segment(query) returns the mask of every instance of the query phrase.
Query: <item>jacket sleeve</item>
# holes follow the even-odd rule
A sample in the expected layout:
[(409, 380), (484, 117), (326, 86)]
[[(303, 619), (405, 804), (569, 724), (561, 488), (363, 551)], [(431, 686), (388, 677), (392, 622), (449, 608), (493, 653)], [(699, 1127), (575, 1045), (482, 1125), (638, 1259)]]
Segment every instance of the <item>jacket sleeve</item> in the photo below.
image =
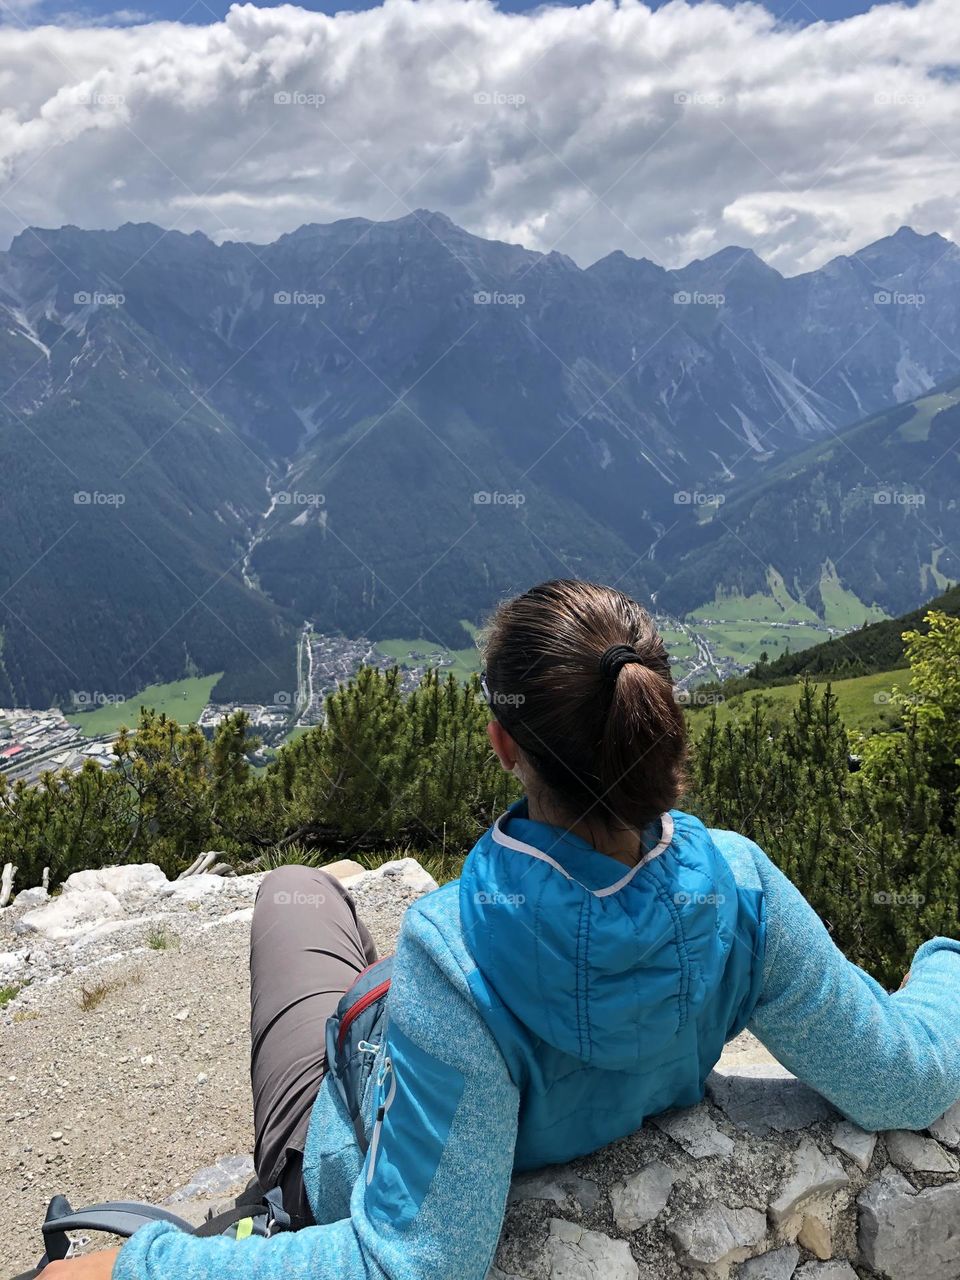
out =
[(731, 832), (711, 832), (739, 882), (763, 890), (767, 909), (767, 938), (762, 993), (748, 1027), (782, 1064), (834, 1104), (848, 1118), (867, 1130), (925, 1128), (960, 1099), (960, 942), (938, 937), (924, 943), (914, 956), (909, 983), (893, 995), (841, 954), (818, 916), (797, 889), (753, 842)]
[(197, 1239), (160, 1222), (142, 1229), (119, 1251), (112, 1280), (450, 1280), (483, 1280), (492, 1261), (500, 1233), (513, 1166), (519, 1097), (501, 1054), (458, 973), (451, 974), (451, 960), (434, 925), (421, 915), (413, 930), (405, 927), (398, 950), (391, 997), (386, 1062), (374, 1089), (382, 1118), (352, 1193), (350, 1218), (267, 1239)]

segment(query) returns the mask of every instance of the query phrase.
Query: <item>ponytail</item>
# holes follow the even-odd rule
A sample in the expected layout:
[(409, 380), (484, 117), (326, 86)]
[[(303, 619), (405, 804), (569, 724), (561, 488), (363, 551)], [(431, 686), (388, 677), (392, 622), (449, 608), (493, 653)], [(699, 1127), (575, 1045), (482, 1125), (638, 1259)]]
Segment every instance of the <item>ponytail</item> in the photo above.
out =
[(557, 580), (543, 584), (501, 605), (493, 617), (486, 640), (487, 684), (494, 713), (530, 761), (557, 803), (576, 820), (593, 816), (612, 826), (641, 830), (677, 802), (683, 788), (686, 757), (685, 720), (675, 697), (667, 652), (651, 616), (638, 603), (614, 589), (575, 580)]

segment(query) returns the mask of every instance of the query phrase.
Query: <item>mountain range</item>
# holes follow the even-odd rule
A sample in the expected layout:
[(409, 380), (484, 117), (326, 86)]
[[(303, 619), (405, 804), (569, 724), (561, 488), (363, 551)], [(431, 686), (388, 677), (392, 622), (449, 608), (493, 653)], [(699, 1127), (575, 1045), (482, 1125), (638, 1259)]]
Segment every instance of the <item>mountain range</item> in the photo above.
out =
[(268, 245), (224, 243), (140, 223), (106, 231), (28, 229), (0, 257), (0, 703), (45, 705), (81, 690), (123, 694), (189, 673), (224, 671), (217, 697), (263, 699), (292, 686), (296, 631), (305, 618), (320, 629), (378, 638), (421, 635), (456, 647), (500, 595), (552, 575), (582, 575), (612, 582), (681, 616), (727, 594), (764, 595), (775, 572), (790, 593), (824, 616), (823, 574), (873, 611), (902, 612), (959, 575), (960, 248), (909, 228), (808, 274), (787, 278), (736, 246), (675, 271), (616, 252), (583, 270), (565, 256), (477, 238), (440, 214), (422, 210), (390, 223), (353, 219), (302, 228)]

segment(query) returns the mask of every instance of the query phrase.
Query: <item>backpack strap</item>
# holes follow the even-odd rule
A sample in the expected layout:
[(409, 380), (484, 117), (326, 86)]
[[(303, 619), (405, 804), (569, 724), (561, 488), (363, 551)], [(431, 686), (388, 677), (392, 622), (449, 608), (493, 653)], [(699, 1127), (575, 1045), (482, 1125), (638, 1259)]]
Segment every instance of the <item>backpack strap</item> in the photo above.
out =
[(43, 1262), (66, 1259), (70, 1244), (67, 1232), (71, 1230), (101, 1231), (127, 1238), (143, 1226), (154, 1221), (166, 1221), (184, 1231), (192, 1232), (193, 1228), (183, 1219), (160, 1207), (132, 1202), (104, 1202), (79, 1211), (74, 1211), (65, 1197), (58, 1194), (50, 1201), (42, 1230), (46, 1250)]
[(240, 1203), (194, 1227), (184, 1219), (161, 1207), (142, 1203), (121, 1201), (100, 1203), (81, 1210), (73, 1210), (65, 1196), (57, 1195), (50, 1201), (42, 1228), (45, 1252), (35, 1271), (25, 1275), (38, 1275), (49, 1262), (66, 1259), (70, 1245), (68, 1230), (97, 1231), (128, 1238), (142, 1227), (157, 1221), (167, 1222), (183, 1232), (202, 1238), (230, 1235), (239, 1240), (254, 1236), (268, 1237), (291, 1227), (291, 1219), (283, 1207), (281, 1189), (273, 1188), (252, 1202)]

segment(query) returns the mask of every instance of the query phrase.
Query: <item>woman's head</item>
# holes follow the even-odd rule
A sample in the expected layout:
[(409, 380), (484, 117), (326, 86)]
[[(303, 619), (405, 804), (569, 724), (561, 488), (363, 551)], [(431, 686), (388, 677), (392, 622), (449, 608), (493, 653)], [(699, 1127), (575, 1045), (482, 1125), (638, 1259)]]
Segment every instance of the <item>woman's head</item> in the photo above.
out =
[(666, 649), (651, 617), (639, 604), (615, 589), (577, 580), (555, 580), (540, 585), (500, 605), (489, 624), (485, 646), (487, 695), (498, 726), (508, 737), (494, 729), (491, 738), (502, 760), (509, 762), (511, 745), (519, 754), (524, 781), (544, 789), (555, 807), (571, 820), (640, 830), (677, 802), (683, 785), (686, 750), (684, 716), (675, 698)]

